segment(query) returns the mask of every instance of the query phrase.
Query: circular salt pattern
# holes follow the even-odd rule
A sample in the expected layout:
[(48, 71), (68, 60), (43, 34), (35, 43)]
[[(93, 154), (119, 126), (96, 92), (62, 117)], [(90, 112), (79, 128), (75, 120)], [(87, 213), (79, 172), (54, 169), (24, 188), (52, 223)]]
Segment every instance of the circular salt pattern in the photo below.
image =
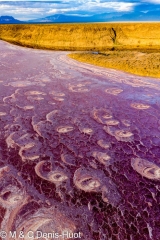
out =
[(64, 172), (56, 170), (51, 172), (48, 174), (48, 180), (56, 184), (59, 184), (67, 180), (68, 178), (68, 176), (64, 174)]
[(66, 95), (64, 93), (60, 92), (59, 92), (52, 91), (48, 93), (57, 97), (64, 97)]
[(95, 176), (91, 175), (93, 174), (85, 171), (83, 173), (83, 168), (79, 168), (79, 170), (78, 168), (74, 174), (74, 183), (78, 189), (80, 189), (86, 192), (95, 192), (100, 191), (100, 189), (101, 183), (99, 178)]
[(109, 88), (104, 91), (109, 94), (116, 95), (121, 94), (119, 93), (123, 92), (123, 90), (118, 88)]
[(128, 127), (132, 124), (131, 123), (129, 120), (125, 119), (121, 120), (121, 122), (127, 127)]
[(118, 192), (115, 185), (111, 180), (112, 179), (107, 178), (103, 172), (103, 171), (96, 169), (95, 171), (95, 169), (80, 167), (75, 171), (73, 181), (75, 185), (77, 188), (86, 192), (98, 192), (102, 193), (102, 198), (104, 202), (110, 203), (116, 206), (119, 202), (121, 198), (121, 197)]
[(29, 142), (31, 143), (26, 144), (20, 148), (19, 153), (20, 156), (23, 162), (24, 161), (29, 160), (33, 161), (39, 159), (40, 152), (39, 149), (40, 151), (40, 146), (34, 142)]
[(107, 125), (114, 126), (119, 124), (119, 121), (117, 120), (112, 119), (114, 120), (109, 120), (104, 123)]
[(113, 117), (112, 116), (111, 114), (106, 112), (102, 117), (105, 119), (109, 119)]
[(8, 147), (15, 148), (16, 146), (20, 147), (19, 152), (18, 152), (22, 160), (23, 161), (30, 160), (34, 160), (38, 159), (40, 154), (40, 150), (41, 144), (33, 134), (26, 133), (24, 130), (18, 130), (20, 131), (13, 132), (6, 138), (6, 142)]
[(92, 192), (97, 191), (97, 190), (100, 186), (100, 181), (99, 183), (98, 179), (94, 179), (93, 177), (85, 177), (79, 181), (76, 186), (82, 190), (86, 192)]
[(110, 146), (111, 145), (107, 142), (106, 142), (102, 139), (101, 139), (97, 141), (97, 143), (100, 147), (104, 149), (108, 149)]
[(25, 92), (25, 95), (47, 95), (43, 92), (37, 91), (29, 91)]
[(77, 89), (73, 91), (77, 92), (89, 92), (89, 89), (87, 88), (77, 88)]
[(131, 161), (131, 165), (135, 171), (136, 171), (143, 176), (149, 179), (158, 180), (160, 180), (160, 166), (157, 165), (145, 159), (139, 158), (133, 158)]
[(98, 109), (94, 109), (92, 112), (92, 116), (94, 119), (94, 121), (95, 119), (98, 123), (105, 124), (106, 120), (107, 119), (111, 119), (113, 117), (109, 110), (102, 108)]
[(12, 185), (8, 185), (8, 186), (4, 188), (5, 189), (1, 191), (0, 196), (0, 200), (2, 203), (3, 204), (9, 205), (10, 206), (14, 206), (18, 204), (24, 199), (25, 195), (23, 191), (17, 187)]
[(80, 131), (86, 134), (91, 135), (93, 133), (93, 129), (89, 128), (81, 128)]
[(144, 110), (150, 108), (150, 106), (146, 104), (138, 103), (132, 103), (131, 106), (132, 107), (136, 109)]
[(133, 141), (133, 137), (134, 137), (133, 133), (127, 130), (116, 130), (114, 134), (115, 137), (118, 141), (122, 141), (127, 142)]
[(24, 106), (23, 109), (26, 110), (30, 110), (34, 109), (34, 106), (31, 106), (27, 105), (29, 106)]
[(38, 163), (35, 167), (35, 171), (38, 176), (48, 181), (52, 182), (57, 185), (59, 185), (66, 181), (68, 178), (67, 174), (61, 169), (57, 169), (53, 170), (51, 166), (50, 169), (46, 171), (43, 169), (45, 169), (44, 167), (46, 163), (45, 161), (42, 161)]
[(64, 101), (64, 98), (58, 97), (53, 97), (54, 100), (60, 102)]
[(28, 96), (27, 99), (30, 100), (35, 100), (40, 101), (45, 99), (43, 97), (35, 96)]
[(84, 86), (86, 86), (86, 84), (75, 84), (73, 85), (69, 85), (69, 90), (73, 92), (87, 92), (90, 90)]
[(24, 191), (20, 188), (18, 186), (8, 185), (3, 187), (5, 188), (1, 190), (0, 195), (0, 201), (4, 207), (10, 208), (15, 207), (26, 199), (26, 195)]
[(104, 165), (108, 166), (110, 163), (111, 158), (107, 153), (94, 151), (92, 155), (94, 157), (101, 163)]
[(58, 128), (57, 126), (57, 130), (56, 128), (57, 132), (62, 133), (67, 133), (72, 131), (75, 129), (71, 126), (59, 126)]

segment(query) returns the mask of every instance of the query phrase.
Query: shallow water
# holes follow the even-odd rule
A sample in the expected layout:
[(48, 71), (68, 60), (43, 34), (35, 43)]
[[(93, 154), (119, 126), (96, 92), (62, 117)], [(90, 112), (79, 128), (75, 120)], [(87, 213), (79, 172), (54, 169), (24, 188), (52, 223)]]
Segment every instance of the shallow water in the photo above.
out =
[[(59, 239), (63, 239), (62, 232), (69, 232), (68, 239), (75, 234), (72, 239), (76, 239), (79, 232), (81, 239), (92, 240), (98, 239), (115, 240), (140, 240), (151, 239), (156, 240), (160, 239), (160, 216), (159, 212), (160, 192), (160, 147), (160, 80), (136, 76), (118, 71), (93, 66), (77, 62), (68, 58), (66, 52), (58, 52), (26, 49), (0, 41), (0, 48), (0, 131), (0, 195), (1, 211), (0, 218), (2, 230), (8, 234), (7, 239), (11, 239), (9, 231), (17, 231), (17, 240), (20, 231), (24, 232), (24, 239), (29, 239), (28, 233), (31, 229), (35, 234), (39, 231), (46, 233), (54, 231), (59, 234)], [(45, 239), (42, 235), (39, 239)]]

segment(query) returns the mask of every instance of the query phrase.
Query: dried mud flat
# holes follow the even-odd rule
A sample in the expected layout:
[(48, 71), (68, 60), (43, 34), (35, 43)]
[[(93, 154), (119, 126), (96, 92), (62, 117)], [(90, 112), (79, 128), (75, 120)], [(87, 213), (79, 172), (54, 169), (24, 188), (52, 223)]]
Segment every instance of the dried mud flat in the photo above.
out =
[[(144, 78), (116, 71), (79, 63), (67, 57), (67, 53), (27, 49), (0, 41), (0, 68), (0, 150), (0, 229), (7, 233), (11, 231), (24, 232), (24, 239), (37, 239), (28, 237), (28, 231), (55, 232), (61, 234), (66, 231), (70, 234), (65, 239), (77, 239), (80, 232), (81, 239), (92, 240), (147, 240), (151, 239), (156, 240), (160, 239), (160, 216), (159, 212), (160, 192), (160, 148), (160, 83), (155, 79)], [(41, 240), (50, 238), (40, 237)], [(7, 239), (12, 239), (8, 234)], [(16, 239), (22, 239), (17, 235)], [(60, 235), (58, 239), (64, 239)]]

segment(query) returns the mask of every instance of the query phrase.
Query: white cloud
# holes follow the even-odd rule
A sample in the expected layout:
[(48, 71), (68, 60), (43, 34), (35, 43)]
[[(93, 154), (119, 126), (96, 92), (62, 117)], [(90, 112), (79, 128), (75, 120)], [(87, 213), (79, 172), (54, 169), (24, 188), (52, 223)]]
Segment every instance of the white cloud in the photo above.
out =
[(34, 16), (37, 17), (42, 17), (45, 11), (45, 7), (44, 9), (40, 8), (21, 7), (15, 6), (15, 7), (8, 5), (2, 4), (4, 5), (0, 5), (0, 15), (7, 15), (12, 16), (21, 20), (27, 20)]
[(44, 0), (34, 1), (36, 0), (24, 1), (11, 1), (7, 0), (5, 1), (0, 1), (0, 15), (11, 15), (16, 18), (22, 20), (26, 20), (39, 18), (47, 16), (58, 13), (64, 13), (77, 14), (81, 13), (92, 15), (107, 12), (128, 12), (133, 10), (136, 3), (131, 1), (129, 2), (114, 0), (116, 1), (111, 1), (109, 0), (104, 2), (104, 0), (58, 0), (52, 1)]
[(146, 2), (156, 4), (160, 4), (160, 0), (143, 0), (143, 2)]
[(119, 11), (131, 11), (134, 7), (136, 5), (135, 3), (119, 2), (111, 2), (113, 1), (109, 2), (99, 3), (87, 2), (83, 8), (88, 7), (88, 9), (92, 10), (96, 10), (98, 7), (101, 11), (106, 10), (110, 10), (114, 11), (112, 10)]

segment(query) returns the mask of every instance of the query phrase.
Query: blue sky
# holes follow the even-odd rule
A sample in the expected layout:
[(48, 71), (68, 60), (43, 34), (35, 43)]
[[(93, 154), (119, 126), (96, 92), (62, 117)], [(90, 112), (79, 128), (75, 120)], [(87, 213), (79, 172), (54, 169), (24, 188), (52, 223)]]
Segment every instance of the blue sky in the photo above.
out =
[(37, 0), (24, 1), (20, 0), (16, 1), (14, 0), (8, 1), (0, 1), (0, 16), (8, 15), (16, 18), (20, 20), (27, 20), (40, 18), (56, 14), (60, 14), (83, 15), (88, 15), (90, 16), (95, 14), (106, 13), (115, 14), (119, 13), (122, 14), (134, 12), (138, 11), (143, 12), (156, 11), (160, 11), (160, 0), (142, 0), (138, 1), (134, 0), (116, 0), (112, 1), (108, 0), (57, 0), (53, 1), (49, 0), (43, 0), (35, 1)]

